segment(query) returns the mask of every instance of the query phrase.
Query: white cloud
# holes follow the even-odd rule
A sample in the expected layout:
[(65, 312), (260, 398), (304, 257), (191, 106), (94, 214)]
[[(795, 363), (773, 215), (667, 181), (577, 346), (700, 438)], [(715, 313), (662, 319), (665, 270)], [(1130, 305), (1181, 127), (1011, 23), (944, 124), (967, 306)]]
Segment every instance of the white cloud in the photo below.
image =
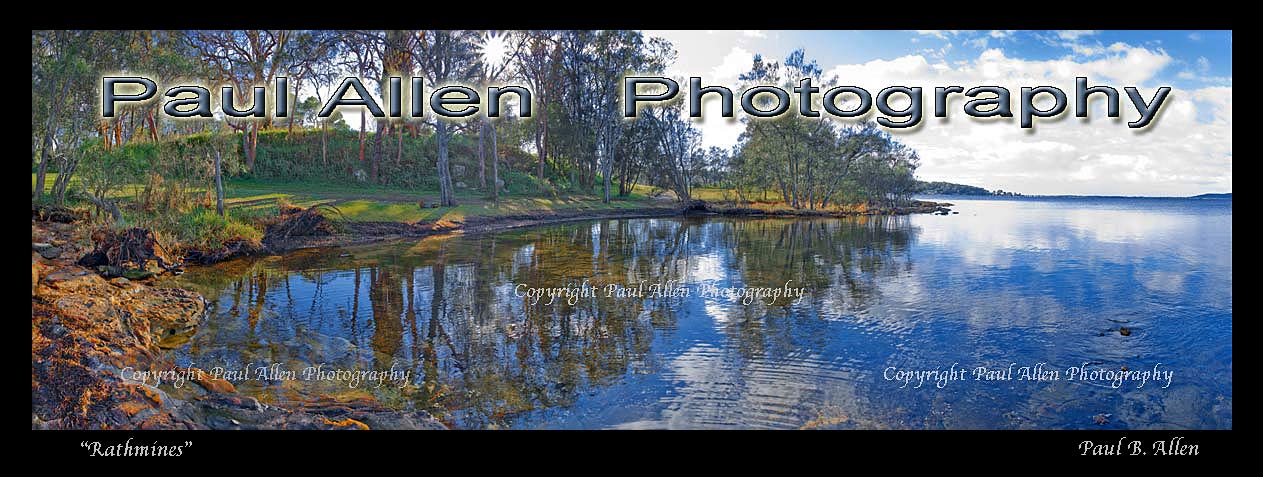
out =
[(1194, 33), (1190, 33), (1187, 37), (1192, 41), (1199, 41), (1203, 40), (1199, 33), (1193, 32)]
[(999, 39), (1008, 37), (1017, 31), (1015, 30), (992, 30), (989, 34), (990, 37)]
[(1206, 57), (1202, 56), (1197, 59), (1196, 64), (1199, 72), (1204, 74), (1209, 72), (1210, 66), (1209, 60)]
[[(1191, 195), (1211, 191), (1231, 191), (1231, 78), (1212, 78), (1198, 72), (1203, 63), (1195, 59), (1176, 61), (1163, 48), (1115, 43), (1107, 47), (1087, 34), (1072, 35), (1077, 42), (1063, 39), (1061, 34), (1034, 34), (1037, 40), (1066, 50), (1067, 57), (1047, 60), (1018, 59), (992, 41), (989, 49), (960, 58), (965, 50), (953, 52), (956, 58), (944, 59), (945, 49), (935, 49), (898, 57), (824, 67), (826, 78), (837, 76), (834, 85), (859, 85), (873, 93), (891, 84), (924, 87), (922, 125), (912, 131), (890, 131), (921, 153), (922, 165), (917, 175), (924, 180), (944, 180), (1033, 194)], [(1018, 119), (980, 120), (965, 116), (961, 110), (966, 99), (954, 94), (948, 104), (948, 118), (933, 118), (933, 87), (951, 85), (972, 86), (993, 84), (1010, 88), (1015, 115), (1021, 86), (1052, 85), (1073, 95), (1075, 76), (1087, 76), (1092, 84), (1119, 88), (1122, 119), (1104, 117), (1104, 101), (1093, 100), (1090, 119), (1073, 117), (1073, 96), (1065, 114), (1056, 120), (1037, 118), (1033, 131), (1019, 128)], [(679, 60), (667, 70), (670, 76), (703, 76), (705, 84), (735, 87), (737, 75), (749, 68), (754, 51), (774, 56), (784, 52), (769, 50), (768, 39), (756, 40), (739, 31), (645, 33), (669, 38), (679, 51)], [(1206, 87), (1175, 88), (1169, 95), (1155, 123), (1140, 131), (1125, 126), (1138, 116), (1122, 86), (1136, 86), (1149, 99), (1158, 86), (1170, 85), (1159, 81), (1160, 73), (1178, 63), (1182, 69)], [(705, 146), (731, 147), (744, 127), (739, 121), (721, 118), (712, 112), (717, 105), (708, 101), (705, 118), (699, 122)], [(973, 36), (951, 31), (920, 31), (912, 38), (974, 39), (997, 38), (986, 32)], [(1082, 50), (1072, 56), (1071, 43)]]
[(917, 174), (923, 179), (971, 183), (991, 189), (1014, 190), (1029, 194), (1191, 195), (1216, 190), (1231, 190), (1231, 86), (1222, 86), (1192, 90), (1173, 90), (1154, 124), (1143, 130), (1129, 129), (1125, 123), (1138, 117), (1126, 94), (1120, 91), (1121, 120), (1104, 117), (1104, 101), (1093, 101), (1089, 119), (1073, 117), (1073, 97), (1065, 115), (1057, 120), (1036, 120), (1034, 131), (1019, 128), (1016, 120), (985, 121), (969, 118), (960, 111), (966, 100), (957, 95), (949, 101), (948, 118), (933, 118), (933, 86), (994, 84), (1011, 89), (1014, 113), (1018, 113), (1018, 92), (1021, 86), (1054, 85), (1072, 94), (1075, 76), (1088, 76), (1093, 85), (1136, 86), (1148, 98), (1159, 85), (1154, 76), (1173, 61), (1164, 51), (1128, 46), (1086, 62), (1069, 59), (1038, 61), (1009, 57), (1001, 49), (989, 49), (962, 65), (950, 65), (919, 55), (836, 66), (828, 71), (838, 75), (840, 83), (859, 85), (873, 91), (894, 84), (925, 87), (923, 126), (911, 132), (891, 131), (921, 153), (922, 165)]
[(1103, 54), (1108, 50), (1099, 40), (1088, 41), (1088, 37), (1095, 35), (1097, 32), (1093, 30), (1060, 30), (1051, 34), (1041, 33), (1036, 33), (1032, 36), (1050, 46), (1069, 49), (1073, 54), (1081, 56), (1094, 56)]
[(1215, 122), (1227, 126), (1231, 126), (1232, 106), (1232, 90), (1231, 86), (1213, 86), (1200, 89), (1193, 92), (1193, 99), (1198, 102), (1206, 105), (1208, 109), (1214, 116)]
[(1072, 41), (1084, 36), (1096, 35), (1097, 31), (1095, 30), (1061, 30), (1057, 32), (1057, 36), (1062, 39)]
[(1105, 49), (1099, 45), (1094, 46), (1073, 43), (1065, 45), (1070, 48), (1071, 48), (1074, 53), (1085, 56), (1093, 56), (1101, 54), (1105, 52)]
[(753, 61), (753, 53), (741, 47), (733, 47), (723, 58), (722, 62), (711, 70), (711, 78), (715, 81), (735, 82), (738, 76), (751, 68)]
[(950, 36), (954, 36), (960, 33), (962, 30), (915, 30), (913, 31), (921, 35), (932, 36), (941, 39), (946, 39)]
[(1213, 76), (1209, 74), (1211, 69), (1210, 60), (1203, 56), (1194, 61), (1193, 69), (1184, 69), (1177, 74), (1177, 78), (1185, 80), (1191, 80), (1209, 84), (1226, 85), (1231, 85), (1231, 77)]
[(766, 33), (762, 30), (743, 30), (742, 33), (744, 36), (752, 38), (767, 38)]

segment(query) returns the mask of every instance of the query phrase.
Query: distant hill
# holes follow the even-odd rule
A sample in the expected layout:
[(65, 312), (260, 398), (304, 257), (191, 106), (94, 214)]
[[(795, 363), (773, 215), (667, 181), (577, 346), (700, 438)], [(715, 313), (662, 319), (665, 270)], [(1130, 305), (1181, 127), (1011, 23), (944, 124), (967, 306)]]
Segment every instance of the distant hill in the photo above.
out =
[(1190, 197), (1194, 199), (1232, 199), (1232, 193), (1209, 193)]
[(998, 195), (1011, 196), (1022, 195), (1017, 193), (998, 190), (993, 192), (981, 187), (938, 181), (930, 182), (918, 181), (917, 188), (917, 193), (929, 195), (952, 195), (975, 196), (985, 196)]

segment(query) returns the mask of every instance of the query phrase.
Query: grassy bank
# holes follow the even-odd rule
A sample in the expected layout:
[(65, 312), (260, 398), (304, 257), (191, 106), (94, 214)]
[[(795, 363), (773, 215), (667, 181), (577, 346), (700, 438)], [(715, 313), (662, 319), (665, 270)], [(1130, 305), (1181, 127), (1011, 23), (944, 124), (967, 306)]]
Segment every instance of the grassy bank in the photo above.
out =
[[(142, 226), (159, 232), (172, 249), (213, 249), (234, 238), (260, 239), (267, 223), (278, 215), (283, 206), (290, 205), (306, 208), (319, 204), (332, 205), (321, 210), (328, 218), (350, 222), (394, 222), (410, 224), (420, 222), (462, 223), (474, 219), (543, 214), (624, 211), (663, 206), (672, 202), (670, 194), (651, 198), (653, 190), (640, 185), (627, 197), (615, 197), (606, 205), (597, 194), (572, 193), (543, 196), (519, 192), (503, 194), (496, 203), (488, 199), (482, 190), (459, 189), (456, 194), (457, 206), (435, 207), (439, 200), (438, 190), (352, 184), (335, 184), (312, 181), (276, 181), (253, 179), (231, 179), (224, 182), (225, 218), (216, 214), (208, 189), (190, 187), (182, 191), (189, 199), (182, 211), (173, 199), (167, 204), (153, 204), (151, 198), (144, 197), (145, 184), (126, 184), (107, 196), (118, 202), (128, 225)], [(93, 208), (92, 203), (82, 198), (70, 198), (67, 205), (73, 208)], [(47, 181), (46, 193), (50, 189), (56, 174), (51, 174)], [(79, 185), (72, 179), (71, 190)]]
[[(508, 226), (592, 217), (632, 216), (644, 211), (660, 212), (677, 205), (673, 195), (638, 185), (628, 197), (614, 197), (608, 205), (595, 193), (568, 192), (564, 194), (515, 192), (506, 193), (493, 203), (482, 190), (463, 188), (456, 191), (457, 206), (437, 207), (439, 192), (431, 189), (303, 181), (284, 181), (253, 179), (229, 179), (224, 183), (225, 217), (218, 216), (214, 210), (213, 194), (204, 188), (191, 187), (178, 190), (184, 199), (146, 193), (147, 184), (126, 184), (111, 195), (124, 211), (125, 225), (145, 227), (158, 233), (167, 247), (175, 251), (214, 250), (237, 238), (258, 243), (269, 225), (289, 206), (308, 208), (319, 205), (318, 211), (327, 218), (347, 224), (339, 228), (342, 235), (382, 235), (439, 232), (474, 224), (480, 228)], [(912, 209), (872, 209), (863, 203), (835, 205), (815, 210), (796, 209), (778, 200), (739, 202), (731, 190), (716, 188), (698, 188), (693, 191), (693, 198), (706, 201), (713, 212), (752, 215), (863, 215), (920, 212)], [(93, 209), (92, 202), (74, 198), (68, 206)], [(403, 224), (409, 227), (378, 228), (379, 223)]]

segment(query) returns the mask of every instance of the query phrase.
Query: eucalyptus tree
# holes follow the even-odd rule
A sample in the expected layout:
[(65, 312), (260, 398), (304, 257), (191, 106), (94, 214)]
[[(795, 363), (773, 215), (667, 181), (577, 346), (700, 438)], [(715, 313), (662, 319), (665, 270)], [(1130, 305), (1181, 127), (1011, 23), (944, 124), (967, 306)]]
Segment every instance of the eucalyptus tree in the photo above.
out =
[[(319, 86), (335, 82), (337, 74), (336, 61), (342, 46), (337, 32), (326, 30), (306, 30), (294, 32), (291, 41), (287, 43), (289, 61), (285, 67), (286, 73), (292, 84), (292, 101), (295, 105), (296, 113), (303, 105), (299, 96), (305, 86), (312, 86), (317, 92), (317, 100), (319, 100)], [(303, 122), (309, 118), (294, 114), (290, 114), (286, 121), (288, 130), (292, 133), (296, 119), (303, 126)], [(318, 104), (314, 109), (319, 110)]]
[[(147, 70), (151, 73), (170, 75), (172, 60), (171, 33), (162, 31), (140, 33), (129, 31), (32, 31), (32, 160), (36, 162), (34, 200), (42, 201), (48, 174), (53, 167), (58, 173), (52, 185), (52, 196), (57, 203), (62, 203), (70, 181), (82, 156), (81, 145), (96, 133), (108, 139), (113, 134), (123, 137), (122, 118), (115, 118), (114, 124), (96, 121), (99, 96), (100, 73), (104, 71), (130, 71)], [(132, 118), (128, 124), (134, 126), (139, 108), (126, 108), (120, 112)], [(148, 127), (156, 139), (157, 129), (150, 113)], [(140, 38), (148, 40), (143, 46)]]
[[(477, 80), (481, 63), (477, 46), (480, 40), (480, 32), (468, 30), (423, 30), (417, 32), (412, 55), (418, 67), (429, 85), (447, 85), (457, 83), (468, 83)], [(437, 153), (437, 166), (440, 189), (440, 203), (444, 206), (456, 206), (454, 190), (449, 161), (449, 144), (454, 128), (448, 119), (436, 118), (426, 122), (434, 128)]]
[[(356, 30), (343, 33), (342, 43), (347, 54), (343, 64), (363, 77), (374, 79), (383, 104), (391, 104), (394, 100), (389, 78), (410, 76), (416, 62), (415, 51), (419, 42), (418, 34), (410, 30)], [(386, 135), (397, 132), (396, 163), (402, 163), (402, 126), (407, 124), (400, 118), (376, 118), (374, 122), (374, 150), (368, 161), (369, 177), (375, 183), (380, 183), (379, 168), (385, 154), (384, 140)], [(368, 112), (361, 110), (360, 147), (360, 161), (365, 161), (365, 144)], [(408, 89), (400, 84), (400, 96), (408, 94)]]
[(300, 36), (295, 43), (299, 48), (309, 44), (315, 45), (303, 59), (291, 67), (291, 74), (296, 76), (295, 94), (301, 91), (303, 84), (309, 84), (315, 94), (314, 98), (308, 98), (296, 106), (296, 113), (310, 111), (310, 115), (300, 118), (305, 123), (309, 120), (315, 122), (304, 126), (318, 126), (320, 130), (321, 144), (321, 165), (328, 166), (328, 128), (330, 124), (336, 124), (342, 120), (342, 111), (335, 111), (327, 118), (319, 117), (318, 112), (324, 102), (323, 87), (335, 85), (341, 72), (339, 60), (344, 54), (344, 45), (338, 32), (334, 31), (315, 31), (308, 35)]
[(534, 125), (534, 145), (537, 156), (537, 177), (541, 184), (544, 180), (544, 166), (548, 158), (549, 116), (549, 106), (553, 101), (554, 93), (560, 86), (560, 77), (558, 64), (561, 51), (558, 32), (551, 30), (530, 30), (521, 33), (522, 42), (516, 69), (513, 72), (516, 77), (522, 79), (534, 94), (536, 102)]
[[(184, 36), (188, 43), (197, 53), (200, 59), (216, 72), (215, 81), (231, 84), (237, 94), (244, 94), (255, 86), (271, 85), (283, 66), (290, 62), (294, 49), (286, 47), (294, 32), (286, 30), (197, 30), (187, 32)], [(269, 127), (272, 122), (272, 109), (264, 107), (265, 116), (263, 120), (245, 118), (235, 121), (224, 118), (226, 123), (233, 129), (242, 132), (242, 144), (247, 170), (253, 170), (259, 129)]]
[[(567, 30), (559, 34), (556, 40), (560, 54), (558, 60), (558, 75), (561, 81), (561, 89), (558, 93), (560, 106), (557, 120), (559, 132), (559, 148), (565, 151), (570, 160), (569, 169), (569, 183), (571, 187), (579, 187), (585, 192), (591, 192), (595, 167), (591, 166), (595, 156), (592, 152), (596, 143), (594, 131), (588, 127), (592, 116), (599, 108), (597, 95), (584, 93), (588, 83), (587, 65), (590, 61), (591, 50), (589, 46), (594, 40), (596, 33), (589, 30)], [(581, 156), (588, 160), (581, 161)]]
[[(779, 190), (782, 201), (795, 208), (823, 208), (836, 203), (847, 186), (880, 205), (893, 205), (907, 200), (917, 162), (916, 153), (868, 121), (841, 125), (820, 115), (786, 114), (775, 118), (744, 119), (746, 126), (732, 159), (733, 183), (743, 193), (770, 189)], [(749, 70), (739, 78), (750, 85), (773, 84), (789, 88), (804, 79), (819, 80), (823, 70), (800, 49), (793, 52), (781, 62), (764, 60), (761, 55), (756, 55)], [(772, 109), (768, 99), (755, 99), (760, 110)], [(818, 110), (819, 104), (793, 105)]]
[(58, 143), (58, 132), (64, 130), (64, 114), (71, 101), (70, 92), (77, 81), (90, 72), (90, 66), (84, 58), (88, 58), (92, 32), (59, 31), (34, 31), (32, 38), (32, 157), (39, 153), (36, 175), (36, 183), (33, 195), (35, 201), (41, 201), (44, 193), (46, 172), (56, 152)]
[(659, 38), (646, 39), (641, 32), (626, 30), (603, 30), (594, 32), (572, 31), (561, 35), (564, 74), (568, 77), (564, 95), (570, 100), (562, 103), (573, 121), (591, 132), (590, 151), (592, 172), (599, 170), (602, 180), (603, 201), (609, 203), (614, 166), (619, 160), (618, 149), (627, 126), (618, 103), (621, 96), (622, 78), (630, 74), (658, 74), (675, 56), (669, 42)]
[[(350, 30), (340, 32), (339, 39), (341, 54), (338, 65), (341, 69), (347, 71), (360, 78), (379, 78), (383, 67), (384, 46), (386, 42), (385, 31), (377, 30)], [(359, 113), (359, 128), (358, 132), (359, 144), (359, 165), (364, 166), (366, 159), (366, 142), (368, 109), (362, 109)], [(374, 161), (370, 167), (373, 180), (376, 181), (376, 155), (369, 160)]]
[[(510, 66), (516, 63), (526, 37), (523, 34), (490, 30), (479, 36), (479, 41), (475, 46), (480, 56), (478, 64), (479, 81), (483, 87), (496, 83), (507, 75)], [(478, 143), (479, 177), (481, 187), (485, 189), (487, 185), (485, 173), (484, 146), (484, 136), (489, 132), (491, 143), (492, 180), (491, 199), (497, 203), (502, 182), (499, 177), (499, 161), (497, 153), (497, 132), (495, 123), (485, 111), (480, 118), (479, 138)]]
[(680, 108), (681, 102), (669, 107), (662, 107), (647, 111), (647, 119), (654, 131), (657, 151), (654, 155), (658, 160), (651, 163), (654, 171), (660, 174), (665, 185), (673, 191), (679, 200), (690, 200), (693, 186), (704, 165), (705, 156), (700, 149), (701, 134), (683, 114)]

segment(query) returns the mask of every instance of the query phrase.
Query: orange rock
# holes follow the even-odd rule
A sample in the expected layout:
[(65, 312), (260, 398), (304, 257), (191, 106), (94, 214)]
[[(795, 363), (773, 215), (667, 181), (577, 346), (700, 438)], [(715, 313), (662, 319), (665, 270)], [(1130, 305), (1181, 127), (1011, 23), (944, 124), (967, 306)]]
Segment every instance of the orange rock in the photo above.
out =
[(351, 428), (361, 430), (369, 430), (369, 427), (365, 424), (354, 419), (348, 418), (335, 421), (324, 417), (324, 423), (335, 427), (336, 428)]
[(121, 403), (117, 406), (119, 410), (123, 411), (128, 417), (133, 416), (139, 412), (150, 407), (147, 404), (136, 401), (128, 401)]
[(207, 391), (213, 393), (220, 393), (229, 394), (236, 393), (235, 386), (230, 382), (223, 379), (215, 378), (208, 373), (196, 368), (189, 368), (188, 371), (193, 381), (202, 387)]
[(159, 393), (145, 386), (138, 386), (137, 391), (142, 394), (157, 406), (161, 406), (163, 402)]

